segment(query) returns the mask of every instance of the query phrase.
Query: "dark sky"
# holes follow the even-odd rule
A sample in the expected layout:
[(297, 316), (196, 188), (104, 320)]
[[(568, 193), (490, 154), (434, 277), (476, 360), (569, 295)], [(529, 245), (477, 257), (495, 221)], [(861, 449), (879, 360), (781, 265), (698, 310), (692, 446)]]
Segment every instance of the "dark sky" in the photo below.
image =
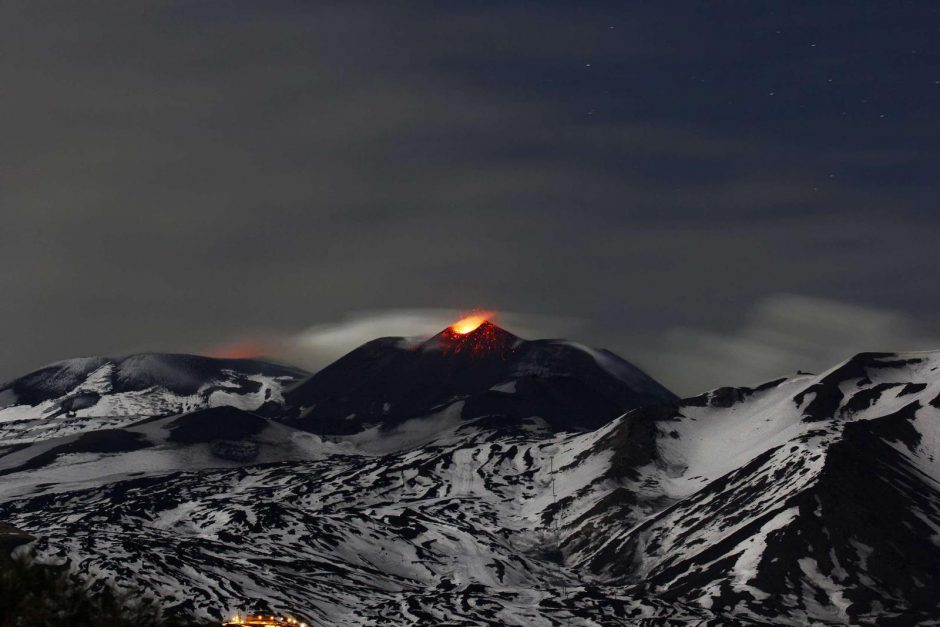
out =
[[(479, 307), (580, 321), (576, 338), (630, 357), (681, 392), (719, 383), (745, 383), (781, 368), (825, 366), (824, 360), (862, 349), (938, 348), (930, 338), (940, 337), (937, 238), (940, 233), (940, 4), (933, 2), (450, 2), (436, 3), (216, 2), (29, 2), (0, 2), (0, 380), (64, 357), (151, 349), (198, 351), (255, 336), (291, 336), (314, 324), (340, 323), (349, 312)], [(714, 373), (724, 358), (735, 380)]]

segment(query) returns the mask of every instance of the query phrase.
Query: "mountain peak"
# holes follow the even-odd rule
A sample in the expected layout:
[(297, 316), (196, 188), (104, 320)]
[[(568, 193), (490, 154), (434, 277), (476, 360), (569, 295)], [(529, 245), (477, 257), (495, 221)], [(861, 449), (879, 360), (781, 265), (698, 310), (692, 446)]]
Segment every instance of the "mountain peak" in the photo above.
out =
[(462, 335), (471, 333), (482, 325), (489, 323), (490, 312), (477, 312), (462, 318), (449, 327), (454, 333)]
[(470, 353), (478, 355), (483, 355), (495, 353), (503, 353), (514, 348), (522, 339), (485, 319), (478, 321), (470, 318), (466, 318), (448, 327), (425, 342), (424, 347), (441, 350), (447, 353)]

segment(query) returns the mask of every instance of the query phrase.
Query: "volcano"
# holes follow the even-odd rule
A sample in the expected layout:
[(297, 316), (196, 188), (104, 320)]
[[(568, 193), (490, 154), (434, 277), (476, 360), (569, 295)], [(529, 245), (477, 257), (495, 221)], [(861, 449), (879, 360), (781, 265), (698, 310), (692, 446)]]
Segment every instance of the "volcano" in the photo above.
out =
[(377, 425), (387, 430), (408, 420), (428, 416), (460, 401), (463, 420), (486, 419), (509, 428), (518, 427), (522, 421), (538, 417), (541, 425), (552, 431), (588, 431), (635, 407), (676, 400), (674, 395), (635, 366), (607, 351), (597, 350), (562, 340), (525, 340), (486, 320), (464, 331), (458, 322), (423, 342), (399, 337), (382, 338), (366, 343), (283, 394), (296, 427), (323, 435), (349, 435)]
[(561, 340), (524, 340), (489, 322), (453, 325), (428, 339), (382, 338), (366, 344), (314, 375), (262, 362), (151, 355), (66, 361), (0, 386), (0, 547), (32, 552), (41, 562), (63, 564), (93, 590), (110, 581), (154, 596), (168, 616), (218, 620), (249, 602), (267, 615), (290, 611), (314, 625), (788, 625), (937, 626), (940, 580), (940, 353), (862, 353), (818, 376), (803, 373), (750, 387), (724, 387), (682, 401), (614, 354)]

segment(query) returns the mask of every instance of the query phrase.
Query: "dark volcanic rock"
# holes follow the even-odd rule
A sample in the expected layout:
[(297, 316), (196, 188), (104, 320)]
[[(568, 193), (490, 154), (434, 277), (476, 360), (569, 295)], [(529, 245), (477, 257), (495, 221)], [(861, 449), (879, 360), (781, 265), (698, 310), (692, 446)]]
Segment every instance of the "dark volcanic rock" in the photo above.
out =
[[(773, 595), (789, 593), (790, 584), (804, 578), (804, 561), (813, 560), (823, 577), (837, 580), (847, 601), (849, 617), (882, 612), (886, 614), (883, 624), (903, 625), (938, 617), (940, 613), (935, 592), (940, 586), (940, 547), (931, 539), (940, 523), (940, 506), (920, 484), (926, 479), (886, 441), (899, 441), (911, 446), (919, 442), (919, 436), (909, 423), (918, 406), (916, 402), (893, 415), (846, 425), (843, 439), (830, 447), (819, 483), (793, 500), (799, 508), (797, 523), (782, 529), (772, 537), (772, 543), (761, 560), (755, 582), (760, 589)], [(889, 619), (888, 615), (897, 612), (907, 615), (907, 620)], [(776, 611), (775, 602), (767, 601), (768, 611)], [(820, 589), (819, 593), (828, 598), (829, 591)]]
[(92, 391), (78, 393), (68, 397), (60, 405), (60, 412), (69, 415), (73, 415), (78, 410), (92, 407), (97, 404), (101, 397), (100, 393)]
[(241, 440), (258, 434), (269, 424), (267, 420), (254, 414), (233, 407), (219, 406), (184, 414), (166, 425), (170, 432), (169, 440), (185, 444), (204, 443), (220, 440)]
[(680, 400), (680, 406), (691, 407), (709, 407), (728, 408), (745, 400), (756, 393), (772, 389), (786, 380), (784, 377), (762, 383), (755, 388), (747, 387), (721, 387), (694, 397)]
[(421, 344), (410, 344), (401, 338), (382, 338), (363, 345), (287, 392), (286, 404), (293, 409), (297, 426), (316, 433), (337, 434), (356, 433), (372, 423), (391, 427), (407, 419), (428, 414), (456, 400), (465, 399), (463, 418), (468, 419), (500, 415), (509, 421), (539, 415), (555, 430), (582, 430), (593, 429), (632, 408), (675, 400), (673, 395), (634, 366), (603, 350), (596, 355), (572, 344), (550, 340), (525, 341), (488, 322), (464, 336), (448, 329)]

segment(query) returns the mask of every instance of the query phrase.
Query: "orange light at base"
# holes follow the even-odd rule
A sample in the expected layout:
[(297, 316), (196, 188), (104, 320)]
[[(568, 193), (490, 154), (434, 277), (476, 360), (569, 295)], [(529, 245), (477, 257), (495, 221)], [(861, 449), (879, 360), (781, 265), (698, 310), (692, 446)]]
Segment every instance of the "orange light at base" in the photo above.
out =
[(307, 627), (307, 624), (292, 617), (261, 613), (248, 613), (243, 618), (240, 612), (238, 612), (228, 621), (223, 623), (223, 627)]
[(470, 333), (486, 322), (491, 314), (491, 312), (480, 312), (463, 318), (450, 327), (455, 333), (463, 335)]
[(264, 339), (258, 338), (256, 339), (246, 338), (209, 348), (201, 353), (209, 357), (225, 359), (240, 359), (255, 358), (267, 354), (270, 350), (271, 345), (267, 343)]

